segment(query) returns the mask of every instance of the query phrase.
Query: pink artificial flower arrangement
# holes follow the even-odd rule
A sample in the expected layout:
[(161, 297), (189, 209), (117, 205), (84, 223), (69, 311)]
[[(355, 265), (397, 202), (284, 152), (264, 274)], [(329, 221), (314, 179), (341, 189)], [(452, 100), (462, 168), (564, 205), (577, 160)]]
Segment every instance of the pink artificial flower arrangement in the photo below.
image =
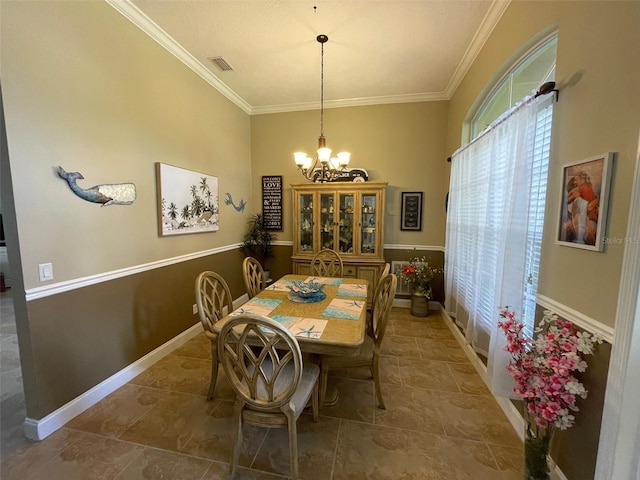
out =
[(575, 417), (570, 412), (579, 410), (576, 404), (577, 397), (586, 398), (587, 392), (582, 383), (575, 377), (574, 372), (584, 372), (588, 365), (583, 359), (584, 355), (593, 354), (595, 343), (601, 343), (602, 339), (597, 335), (586, 332), (578, 332), (573, 323), (559, 318), (550, 311), (546, 311), (536, 331), (537, 335), (535, 342), (523, 335), (524, 324), (515, 319), (515, 313), (506, 307), (500, 311), (500, 317), (504, 319), (498, 322), (498, 327), (506, 334), (507, 344), (505, 348), (512, 356), (506, 368), (517, 383), (513, 390), (525, 401), (528, 413), (533, 416), (537, 425), (542, 428), (553, 426), (564, 430), (574, 425)]

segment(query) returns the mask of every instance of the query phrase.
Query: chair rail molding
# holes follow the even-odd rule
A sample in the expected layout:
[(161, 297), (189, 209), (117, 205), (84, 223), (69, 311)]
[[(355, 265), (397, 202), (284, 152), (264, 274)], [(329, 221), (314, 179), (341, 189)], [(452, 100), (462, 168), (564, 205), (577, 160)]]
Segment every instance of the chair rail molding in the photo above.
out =
[(444, 252), (446, 247), (438, 245), (414, 245), (392, 244), (384, 244), (382, 248), (389, 250), (404, 250), (411, 251), (415, 250), (420, 251), (437, 251)]
[(614, 334), (614, 328), (603, 324), (592, 318), (576, 310), (550, 298), (538, 293), (536, 296), (536, 303), (545, 308), (572, 322), (583, 329), (601, 336), (604, 341), (613, 344)]
[(38, 299), (93, 285), (163, 267), (211, 255), (217, 254), (236, 249), (241, 247), (240, 243), (207, 250), (165, 259), (140, 265), (133, 266), (122, 269), (55, 283), (44, 286), (25, 290), (25, 298), (27, 302)]

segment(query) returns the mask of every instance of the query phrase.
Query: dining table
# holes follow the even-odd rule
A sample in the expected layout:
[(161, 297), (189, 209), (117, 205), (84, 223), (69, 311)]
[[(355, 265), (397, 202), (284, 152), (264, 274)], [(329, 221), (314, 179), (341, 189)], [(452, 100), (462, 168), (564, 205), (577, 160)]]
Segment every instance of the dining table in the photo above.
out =
[[(357, 353), (364, 340), (365, 335), (368, 281), (365, 279), (322, 277), (288, 274), (269, 285), (257, 295), (214, 324), (213, 329), (219, 333), (226, 322), (232, 317), (246, 313), (262, 315), (269, 317), (286, 326), (296, 336), (302, 352), (323, 355), (352, 355)], [(291, 294), (291, 287), (298, 282), (312, 282), (324, 284), (323, 292), (327, 295), (323, 300), (308, 303), (302, 301)]]

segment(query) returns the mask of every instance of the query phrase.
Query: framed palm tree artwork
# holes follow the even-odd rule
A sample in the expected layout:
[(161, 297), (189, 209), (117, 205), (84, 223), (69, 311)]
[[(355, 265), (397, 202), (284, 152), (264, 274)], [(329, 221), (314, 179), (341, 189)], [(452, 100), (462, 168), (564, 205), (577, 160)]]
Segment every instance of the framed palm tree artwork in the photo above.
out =
[(219, 230), (219, 206), (218, 177), (162, 163), (156, 163), (156, 172), (158, 207), (158, 230), (160, 236), (165, 236), (209, 232)]

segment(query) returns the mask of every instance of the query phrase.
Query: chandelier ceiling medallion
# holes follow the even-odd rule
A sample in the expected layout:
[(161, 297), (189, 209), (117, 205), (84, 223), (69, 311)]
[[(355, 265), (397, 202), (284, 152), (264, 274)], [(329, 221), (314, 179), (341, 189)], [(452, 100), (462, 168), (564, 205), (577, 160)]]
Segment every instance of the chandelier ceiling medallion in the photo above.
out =
[(326, 138), (324, 132), (324, 45), (328, 40), (328, 36), (323, 34), (319, 34), (316, 39), (321, 45), (321, 77), (320, 116), (320, 135), (318, 139), (318, 147), (316, 156), (313, 159), (303, 152), (294, 152), (294, 161), (301, 172), (306, 179), (314, 182), (323, 183), (335, 181), (367, 181), (367, 175), (365, 171), (360, 169), (347, 170), (350, 158), (350, 152), (339, 152), (336, 157), (331, 157), (331, 149), (326, 146)]

